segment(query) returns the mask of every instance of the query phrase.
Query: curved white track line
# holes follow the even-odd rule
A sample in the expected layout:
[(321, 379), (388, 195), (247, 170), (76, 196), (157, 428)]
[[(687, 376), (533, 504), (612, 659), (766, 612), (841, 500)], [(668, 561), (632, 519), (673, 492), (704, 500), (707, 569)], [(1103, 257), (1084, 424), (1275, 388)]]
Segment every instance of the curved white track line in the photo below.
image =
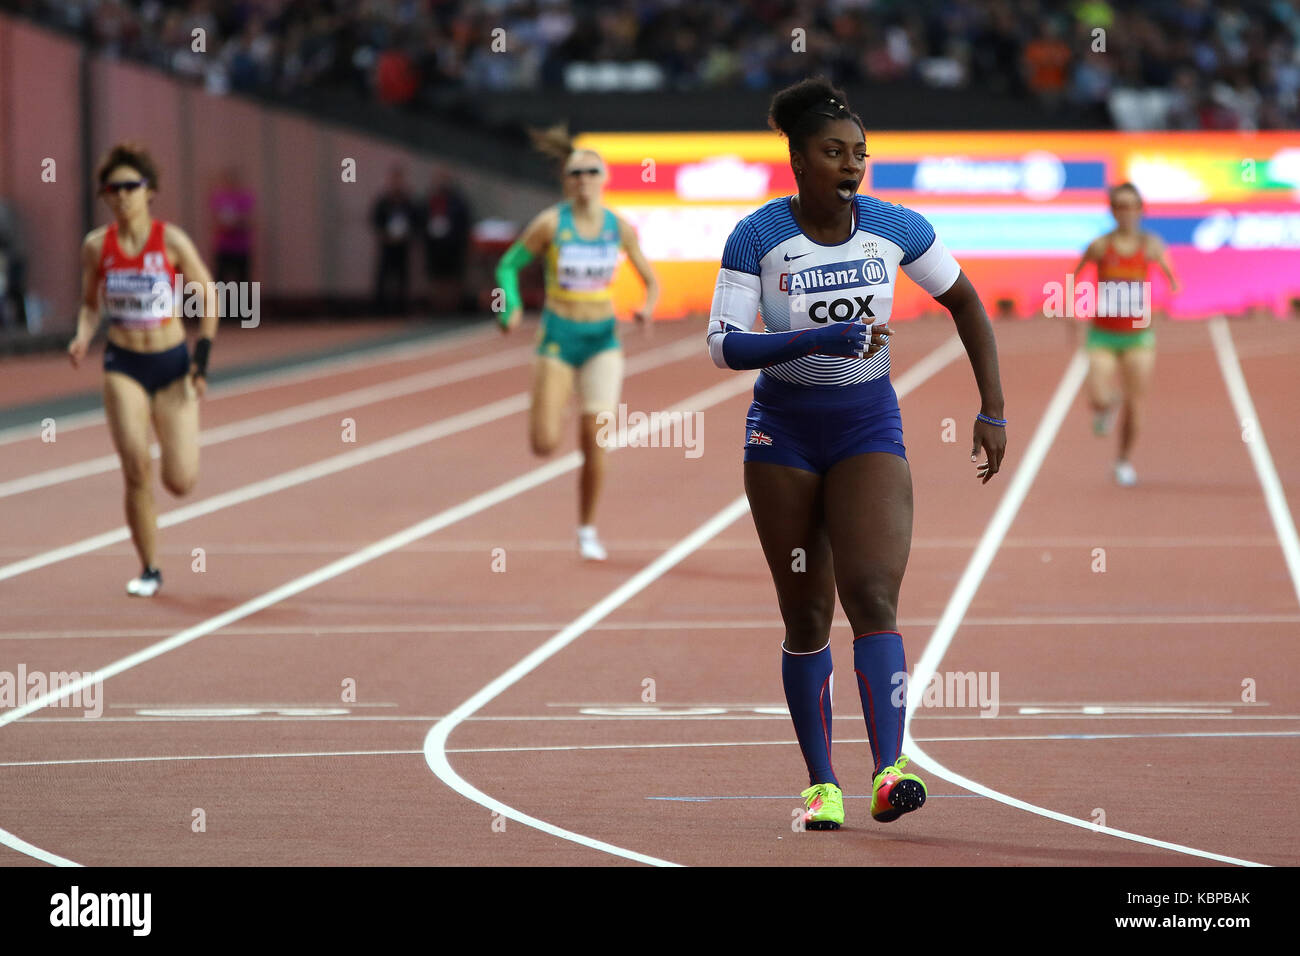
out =
[[(1087, 373), (1088, 363), (1082, 352), (1076, 352), (1046, 410), (1007, 491), (1002, 498), (945, 609), (912, 675), (908, 692), (908, 717), (917, 710), (926, 687), (935, 673), (1001, 544), (1029, 490)], [(1143, 844), (1216, 861), (1246, 866), (1262, 866), (1257, 863), (1160, 840), (1105, 826), (1034, 805), (991, 788), (946, 768), (926, 752), (912, 735), (910, 718), (905, 727), (903, 749), (936, 775), (970, 791), (1013, 807), (1073, 826)]]
[(0, 829), (0, 844), (51, 865), (65, 867), (80, 867), (84, 865), (46, 851), (27, 842), (6, 830)]
[(566, 627), (485, 686), (431, 728), (425, 738), (424, 753), (429, 767), (447, 786), (481, 806), (546, 833), (597, 850), (638, 862), (659, 866), (678, 866), (671, 862), (623, 848), (559, 827), (517, 810), (482, 792), (458, 774), (447, 759), (446, 742), (455, 727), (587, 631), (590, 627), (649, 586), (681, 561), (748, 511), (747, 499), (742, 495)]

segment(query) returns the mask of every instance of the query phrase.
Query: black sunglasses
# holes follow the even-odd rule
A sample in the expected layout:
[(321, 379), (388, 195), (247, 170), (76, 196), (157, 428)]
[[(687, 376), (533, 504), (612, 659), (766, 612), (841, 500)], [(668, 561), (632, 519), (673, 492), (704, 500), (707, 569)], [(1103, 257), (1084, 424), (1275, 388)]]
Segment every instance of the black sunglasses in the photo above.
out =
[(104, 184), (100, 191), (106, 195), (124, 191), (130, 192), (147, 185), (148, 180), (140, 179), (142, 180), (110, 182)]
[(584, 175), (598, 176), (602, 171), (598, 168), (575, 168), (567, 171), (566, 175), (572, 177), (578, 177)]

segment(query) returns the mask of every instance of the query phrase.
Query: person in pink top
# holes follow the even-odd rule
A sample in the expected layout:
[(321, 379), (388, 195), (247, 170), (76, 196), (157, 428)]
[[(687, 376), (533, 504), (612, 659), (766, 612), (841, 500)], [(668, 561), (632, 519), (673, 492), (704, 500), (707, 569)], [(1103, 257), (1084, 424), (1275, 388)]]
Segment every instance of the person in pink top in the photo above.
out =
[(214, 238), (215, 280), (249, 282), (252, 238), (252, 214), (255, 202), (252, 192), (242, 184), (238, 170), (232, 167), (224, 171), (210, 198), (210, 207), (215, 225)]

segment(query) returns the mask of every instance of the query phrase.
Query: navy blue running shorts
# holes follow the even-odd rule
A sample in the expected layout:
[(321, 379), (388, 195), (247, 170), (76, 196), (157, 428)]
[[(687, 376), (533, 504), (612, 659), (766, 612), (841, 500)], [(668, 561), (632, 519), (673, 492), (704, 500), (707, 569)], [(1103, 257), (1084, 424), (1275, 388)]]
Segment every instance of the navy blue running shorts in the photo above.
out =
[(117, 372), (127, 375), (137, 381), (151, 396), (189, 372), (190, 360), (187, 345), (183, 342), (170, 349), (155, 353), (143, 353), (123, 348), (110, 342), (106, 346), (104, 354), (104, 368), (106, 372)]
[(786, 465), (824, 475), (838, 461), (855, 455), (872, 452), (887, 452), (906, 458), (898, 399), (888, 375), (856, 385), (819, 387), (791, 384), (760, 373), (754, 388), (754, 397), (746, 421), (744, 460)]

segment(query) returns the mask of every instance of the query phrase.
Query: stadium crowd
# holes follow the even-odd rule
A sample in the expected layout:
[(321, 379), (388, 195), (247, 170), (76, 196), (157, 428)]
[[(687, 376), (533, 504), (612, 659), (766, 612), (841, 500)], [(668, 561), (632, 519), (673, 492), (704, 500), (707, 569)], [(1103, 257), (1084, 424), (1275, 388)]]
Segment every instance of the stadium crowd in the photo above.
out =
[[(213, 92), (248, 92), (274, 96), (305, 88), (352, 87), (384, 103), (431, 109), (447, 91), (626, 89), (775, 88), (820, 70), (837, 83), (905, 81), (1034, 97), (1051, 109), (1109, 109), (1116, 126), (1183, 129), (1267, 129), (1300, 127), (1300, 0), (811, 0), (475, 0), (0, 0), (0, 6), (79, 34), (101, 53), (146, 61), (202, 83)], [(1140, 111), (1116, 106), (1116, 93), (1137, 94), (1145, 94)]]

